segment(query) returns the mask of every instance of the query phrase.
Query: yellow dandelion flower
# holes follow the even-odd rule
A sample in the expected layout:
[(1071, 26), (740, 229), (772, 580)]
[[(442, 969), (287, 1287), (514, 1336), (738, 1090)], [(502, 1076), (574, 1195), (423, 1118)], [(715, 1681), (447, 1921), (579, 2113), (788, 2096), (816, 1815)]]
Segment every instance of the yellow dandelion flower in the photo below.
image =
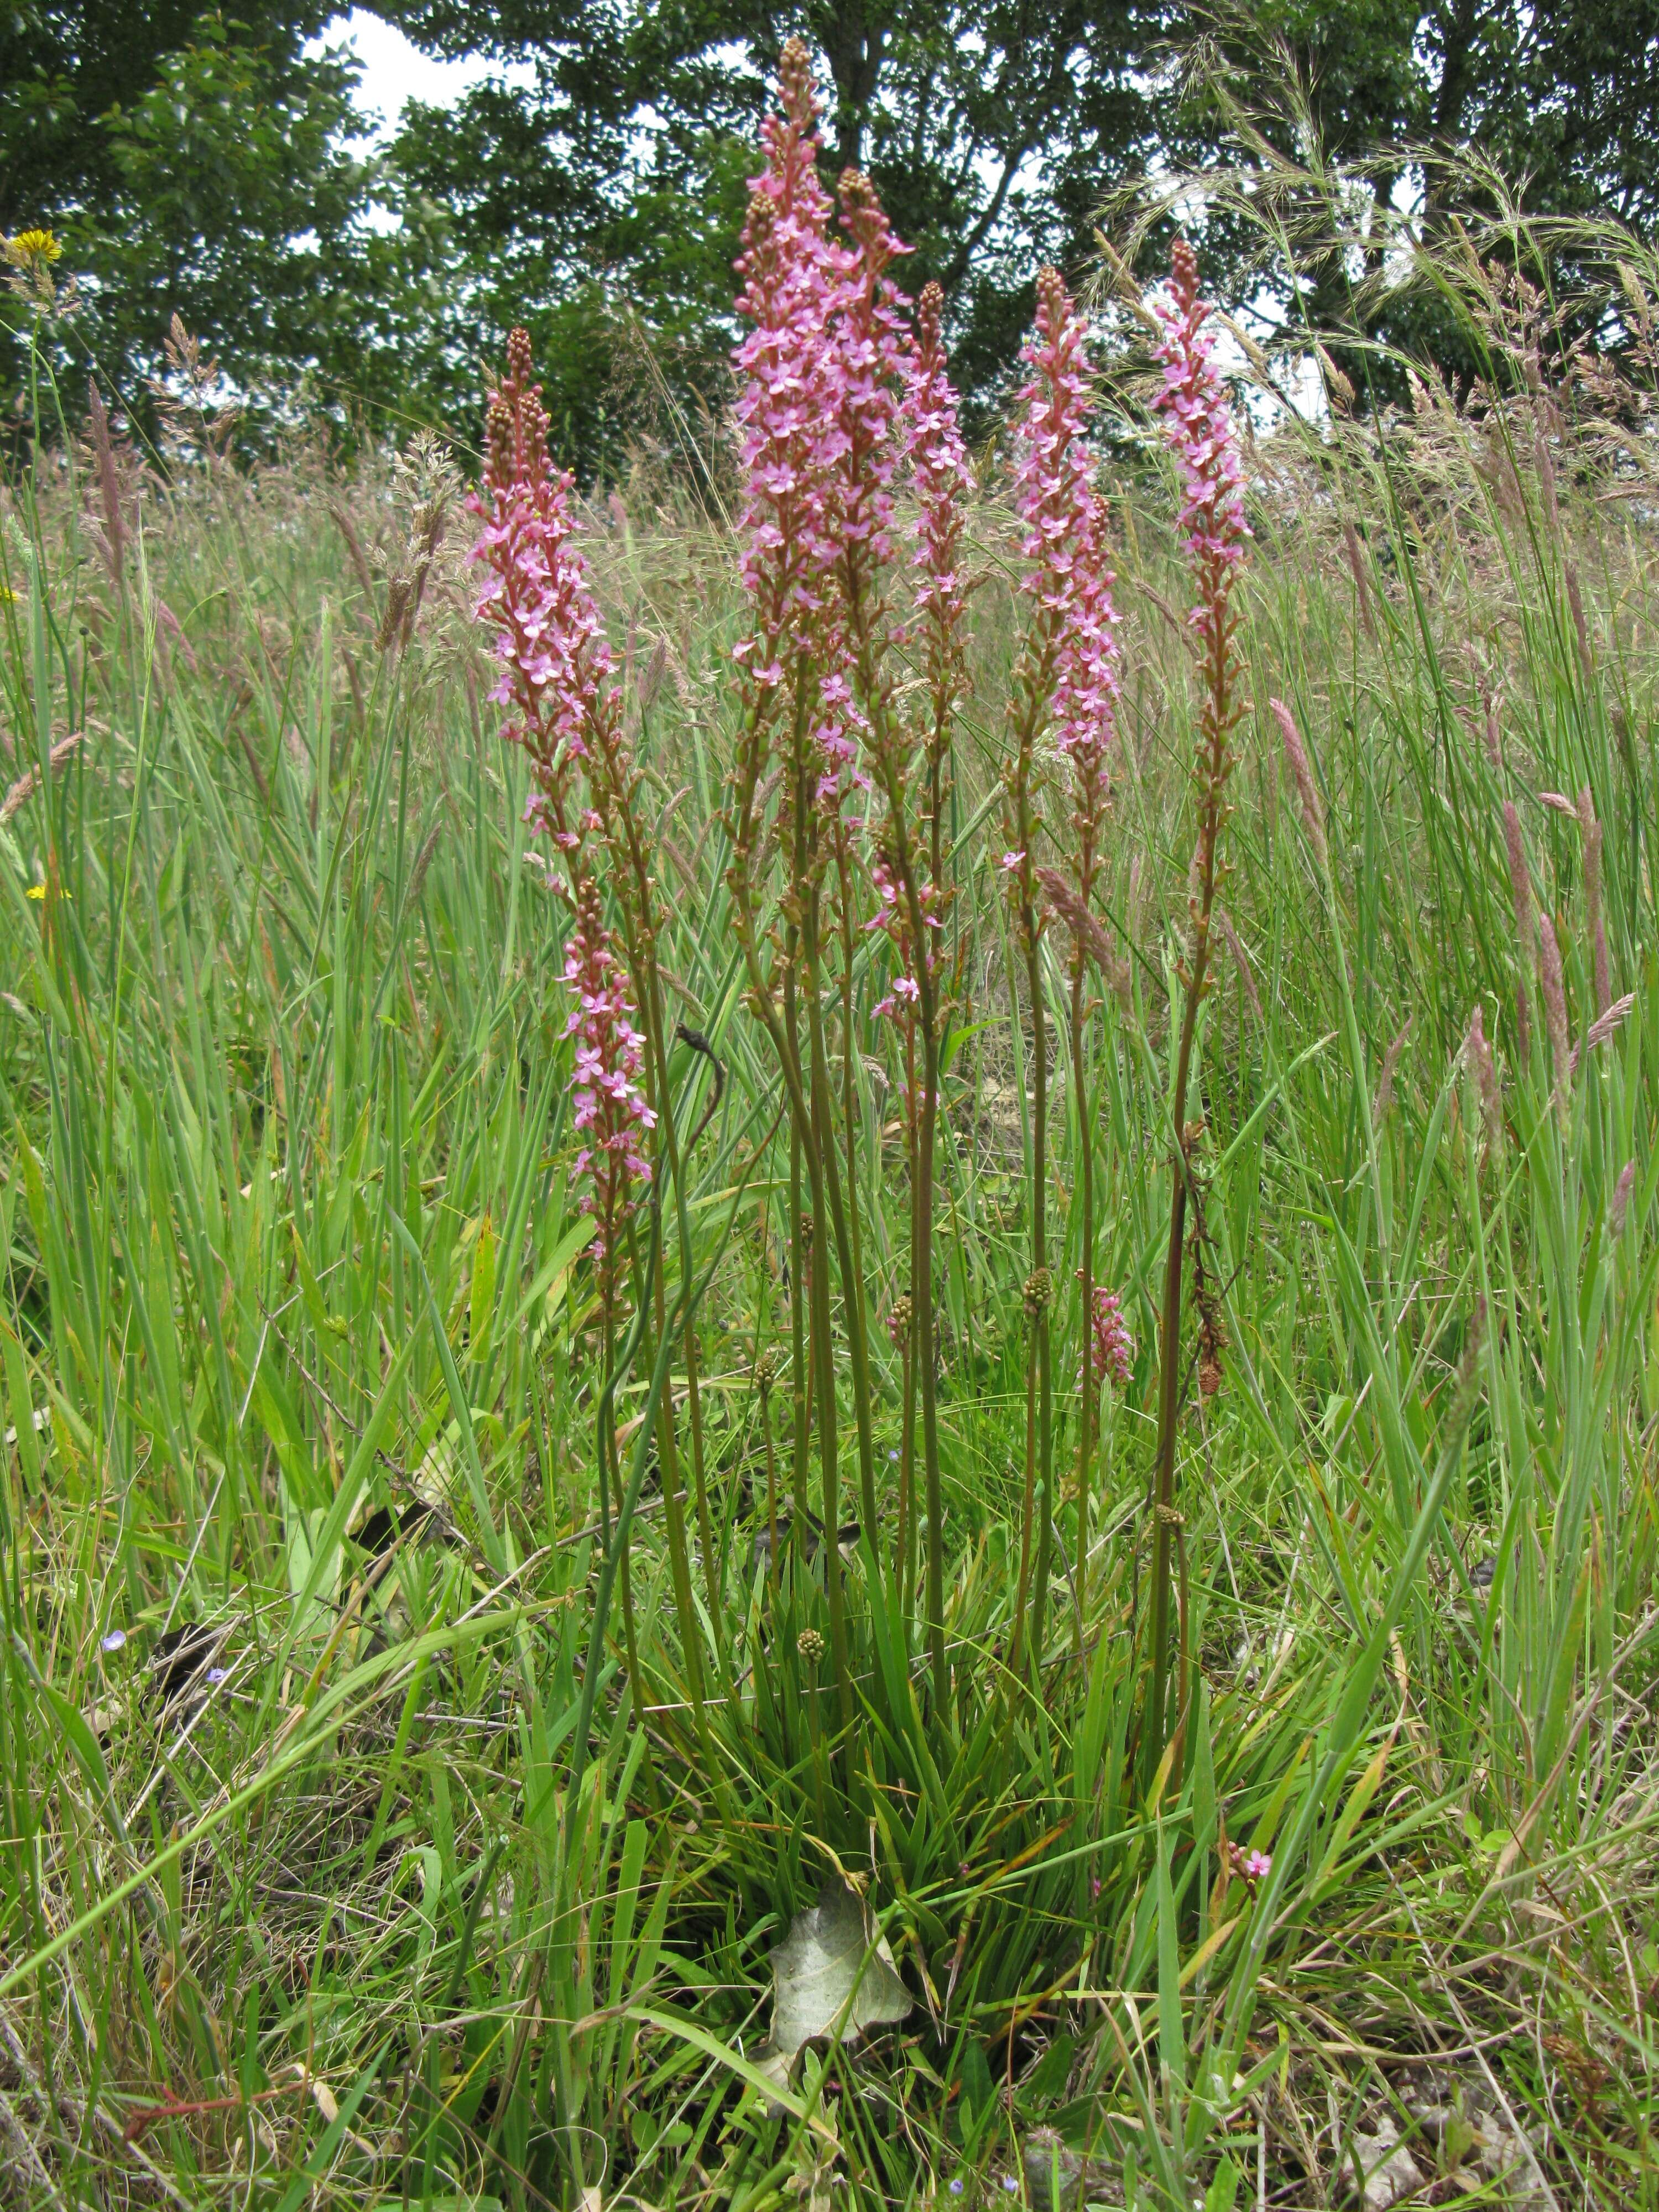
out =
[(50, 228), (25, 229), (0, 242), (0, 249), (8, 261), (19, 269), (31, 270), (57, 263), (62, 257), (63, 248)]
[(30, 901), (44, 901), (46, 895), (46, 886), (43, 884), (32, 884), (27, 887), (26, 896)]

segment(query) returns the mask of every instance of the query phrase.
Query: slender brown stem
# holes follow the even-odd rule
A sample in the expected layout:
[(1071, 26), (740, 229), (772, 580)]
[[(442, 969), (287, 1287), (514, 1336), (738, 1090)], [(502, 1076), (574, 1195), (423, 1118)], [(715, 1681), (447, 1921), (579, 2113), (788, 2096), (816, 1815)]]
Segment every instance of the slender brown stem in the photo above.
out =
[(914, 1433), (915, 1421), (914, 1374), (914, 1307), (913, 1320), (901, 1348), (902, 1392), (902, 1436), (897, 1507), (897, 1526), (895, 1547), (895, 1572), (902, 1617), (908, 1620), (914, 1583)]
[[(1149, 1787), (1166, 1750), (1172, 1567), (1182, 1518), (1176, 1500), (1176, 1457), (1182, 1383), (1181, 1327), (1186, 1220), (1190, 1174), (1189, 1146), (1197, 1133), (1186, 1121), (1194, 1042), (1206, 984), (1226, 782), (1231, 766), (1228, 738), (1238, 715), (1231, 702), (1233, 622), (1219, 579), (1212, 588), (1203, 671), (1205, 690), (1197, 769), (1199, 804), (1189, 958), (1182, 974), (1185, 994), (1171, 1104), (1173, 1125), (1171, 1208), (1161, 1320), (1158, 1432), (1153, 1493), (1154, 1528), (1148, 1684), (1142, 1771)], [(1188, 1674), (1187, 1613), (1181, 1607), (1178, 1677), (1182, 1696)]]
[(772, 1380), (769, 1375), (761, 1383), (761, 1409), (766, 1475), (769, 1548), (768, 1577), (775, 1591), (779, 1575), (778, 1498), (775, 1455), (770, 1410)]
[(1082, 1338), (1079, 1379), (1079, 1428), (1076, 1505), (1075, 1571), (1078, 1628), (1078, 1657), (1081, 1662), (1087, 1614), (1087, 1583), (1090, 1553), (1090, 1498), (1095, 1399), (1092, 1344), (1093, 1261), (1093, 1149), (1085, 1069), (1083, 955), (1080, 945), (1074, 952), (1071, 1010), (1073, 1062), (1079, 1164), (1079, 1196), (1081, 1212), (1081, 1254)]
[(1052, 1564), (1053, 1521), (1052, 1386), (1049, 1317), (1053, 1294), (1047, 1255), (1048, 1109), (1047, 1028), (1042, 983), (1040, 940), (1034, 915), (1028, 922), (1028, 973), (1033, 1030), (1033, 1132), (1032, 1261), (1036, 1285), (1034, 1345), (1037, 1392), (1036, 1561), (1031, 1595), (1030, 1657), (1034, 1667), (1041, 1663), (1045, 1638), (1046, 1602)]
[[(838, 1534), (840, 1521), (838, 1449), (828, 1253), (821, 1233), (813, 1237), (810, 1260), (812, 1303), (812, 1335), (819, 1408), (817, 1419), (821, 1485), (821, 1540), (831, 1651), (842, 1725), (850, 1732), (854, 1713)], [(809, 1163), (816, 1196), (822, 1194), (822, 1162), (827, 1151), (833, 1157), (836, 1121), (829, 1103), (820, 1021), (813, 1019), (814, 979), (808, 966), (808, 1023), (811, 1057), (813, 1140)], [(810, 959), (814, 932), (810, 918), (806, 933)]]
[[(803, 1217), (803, 1168), (800, 1134), (792, 1120), (790, 1133), (789, 1198), (789, 1243), (792, 1386), (793, 1534), (797, 1547), (804, 1547), (808, 1527), (807, 1484), (810, 1459), (811, 1409), (811, 1375), (808, 1352), (809, 1308)], [(786, 980), (784, 1020), (790, 1036), (794, 1036), (796, 1018), (792, 966)]]
[[(607, 1394), (602, 1401), (599, 1444), (600, 1479), (603, 1496), (609, 1478), (615, 1485), (615, 1505), (621, 1526), (621, 1542), (617, 1573), (621, 1587), (628, 1679), (636, 1717), (644, 1702), (644, 1680), (640, 1668), (632, 1584), (630, 1530), (622, 1518), (623, 1509), (623, 1486), (617, 1447), (614, 1394)], [(605, 1297), (603, 1321), (606, 1375), (615, 1373), (616, 1357), (614, 1298)], [(647, 1769), (647, 1787), (654, 1800), (655, 1785), (648, 1772), (651, 1755), (648, 1740), (642, 1753)], [(605, 1535), (605, 1548), (609, 1548), (610, 1533), (607, 1526)]]
[(937, 1317), (933, 1284), (933, 1239), (935, 1139), (940, 1069), (937, 1019), (930, 1017), (924, 1030), (923, 1092), (919, 1143), (917, 1231), (913, 1261), (913, 1283), (922, 1286), (921, 1296), (915, 1296), (915, 1364), (919, 1375), (928, 1532), (927, 1562), (927, 1621), (936, 1711), (943, 1716), (947, 1708), (949, 1680), (944, 1623), (944, 1514), (937, 1418)]

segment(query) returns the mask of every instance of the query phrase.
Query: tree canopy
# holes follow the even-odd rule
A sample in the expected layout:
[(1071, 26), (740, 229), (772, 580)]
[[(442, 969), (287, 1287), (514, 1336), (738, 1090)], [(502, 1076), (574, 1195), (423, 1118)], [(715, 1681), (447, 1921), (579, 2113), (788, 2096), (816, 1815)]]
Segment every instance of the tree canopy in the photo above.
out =
[[(1244, 118), (1261, 146), (1362, 171), (1379, 207), (1416, 193), (1424, 225), (1446, 220), (1449, 179), (1482, 162), (1509, 177), (1535, 214), (1613, 213), (1645, 229), (1659, 200), (1659, 0), (1268, 0), (1202, 13), (1170, 0), (386, 0), (381, 11), (429, 52), (499, 65), (452, 110), (412, 106), (384, 155), (364, 150), (355, 65), (319, 44), (326, 7), (266, 0), (204, 15), (185, 0), (21, 0), (0, 23), (0, 225), (52, 224), (83, 281), (84, 344), (129, 384), (155, 365), (175, 308), (242, 383), (301, 392), (310, 404), (466, 419), (480, 355), (493, 355), (512, 320), (529, 322), (547, 369), (556, 436), (585, 468), (605, 467), (639, 435), (701, 435), (698, 411), (723, 401), (735, 250), (757, 130), (783, 39), (803, 31), (819, 61), (829, 166), (866, 168), (913, 248), (902, 280), (945, 287), (953, 370), (983, 418), (1006, 392), (1042, 263), (1083, 270), (1103, 201), (1135, 181), (1201, 167), (1237, 146)], [(1237, 302), (1261, 276), (1253, 244), (1219, 208), (1197, 226), (1208, 277)], [(1433, 350), (1452, 342), (1420, 305), (1395, 307), (1386, 335)], [(1339, 311), (1352, 271), (1339, 252), (1311, 264), (1320, 311)], [(1287, 70), (1304, 96), (1282, 98)]]

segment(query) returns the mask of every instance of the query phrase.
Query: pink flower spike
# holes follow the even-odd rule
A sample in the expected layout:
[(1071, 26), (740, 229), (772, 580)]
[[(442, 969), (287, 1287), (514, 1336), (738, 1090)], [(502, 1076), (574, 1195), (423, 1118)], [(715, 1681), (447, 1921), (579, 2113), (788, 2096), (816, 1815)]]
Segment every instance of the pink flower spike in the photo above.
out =
[(502, 736), (524, 745), (531, 757), (539, 823), (557, 837), (565, 830), (569, 758), (585, 758), (618, 701), (616, 688), (607, 681), (613, 663), (583, 562), (573, 542), (572, 476), (551, 471), (547, 447), (548, 419), (535, 381), (528, 335), (518, 328), (508, 337), (507, 373), (489, 402), (484, 482), (467, 503), (483, 526), (471, 557), (491, 569), (493, 580), (477, 602), (475, 617), (495, 631), (495, 652), (504, 670), (490, 700), (509, 710)]
[(917, 310), (917, 346), (907, 366), (902, 407), (904, 455), (914, 481), (919, 512), (913, 531), (914, 611), (923, 637), (926, 670), (937, 725), (945, 725), (965, 684), (965, 657), (961, 633), (967, 609), (963, 559), (964, 503), (972, 483), (958, 427), (957, 398), (946, 371), (941, 334), (944, 299), (939, 284), (930, 282), (922, 290)]
[(631, 1024), (632, 1012), (601, 912), (599, 886), (591, 872), (583, 872), (574, 886), (575, 924), (567, 947), (564, 973), (579, 1004), (567, 1027), (577, 1040), (573, 1065), (573, 1122), (590, 1139), (574, 1162), (575, 1173), (587, 1183), (580, 1203), (598, 1224), (592, 1253), (605, 1295), (613, 1289), (619, 1238), (636, 1203), (632, 1185), (651, 1180), (639, 1137), (654, 1127), (656, 1118), (639, 1087), (643, 1039)]
[(1164, 386), (1153, 404), (1165, 416), (1165, 434), (1181, 468), (1184, 498), (1179, 519), (1198, 577), (1200, 597), (1191, 618), (1202, 640), (1212, 639), (1224, 617), (1231, 572), (1243, 559), (1243, 543), (1250, 535), (1244, 514), (1237, 432), (1225, 390), (1212, 359), (1213, 338), (1206, 325), (1212, 310), (1199, 295), (1197, 258), (1187, 240), (1178, 238), (1172, 249), (1170, 297), (1153, 305), (1165, 334), (1154, 353), (1164, 368)]
[(753, 606), (753, 631), (738, 652), (740, 665), (753, 662), (756, 690), (765, 695), (781, 685), (786, 659), (798, 653), (800, 622), (822, 610), (838, 556), (838, 478), (846, 448), (847, 368), (831, 333), (846, 301), (855, 257), (830, 235), (830, 202), (818, 175), (817, 106), (805, 46), (793, 38), (785, 46), (780, 66), (779, 108), (762, 125), (765, 167), (750, 183), (750, 204), (737, 270), (744, 282), (737, 308), (753, 326), (735, 351), (743, 386), (736, 407), (746, 488), (740, 527), (745, 542), (741, 578)]
[(1106, 510), (1094, 483), (1098, 463), (1085, 435), (1094, 394), (1088, 361), (1086, 321), (1055, 270), (1040, 275), (1035, 331), (1022, 356), (1031, 374), (1019, 395), (1014, 475), (1017, 503), (1024, 529), (1021, 549), (1028, 565), (1022, 588), (1036, 601), (1038, 629), (1052, 655), (1052, 715), (1054, 746), (1070, 763), (1079, 812), (1091, 840), (1104, 814), (1118, 692), (1114, 579), (1106, 555)]
[(1121, 1390), (1130, 1380), (1135, 1348), (1123, 1317), (1120, 1295), (1107, 1286), (1094, 1285), (1091, 1296), (1092, 1311), (1089, 1318), (1089, 1372), (1097, 1386), (1109, 1377)]

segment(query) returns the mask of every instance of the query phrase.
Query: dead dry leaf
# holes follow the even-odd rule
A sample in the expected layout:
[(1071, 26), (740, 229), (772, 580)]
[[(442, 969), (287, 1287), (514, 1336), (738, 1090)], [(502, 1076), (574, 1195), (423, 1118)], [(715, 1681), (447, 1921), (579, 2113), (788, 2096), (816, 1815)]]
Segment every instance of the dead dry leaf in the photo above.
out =
[(755, 2061), (760, 2071), (781, 2086), (786, 2081), (797, 2053), (805, 2043), (836, 2033), (850, 2045), (868, 2028), (904, 2020), (913, 2002), (899, 1976), (890, 1948), (860, 1898), (841, 1881), (828, 1878), (821, 1886), (816, 1904), (796, 1914), (784, 1942), (773, 1950), (774, 2012), (771, 2039)]

